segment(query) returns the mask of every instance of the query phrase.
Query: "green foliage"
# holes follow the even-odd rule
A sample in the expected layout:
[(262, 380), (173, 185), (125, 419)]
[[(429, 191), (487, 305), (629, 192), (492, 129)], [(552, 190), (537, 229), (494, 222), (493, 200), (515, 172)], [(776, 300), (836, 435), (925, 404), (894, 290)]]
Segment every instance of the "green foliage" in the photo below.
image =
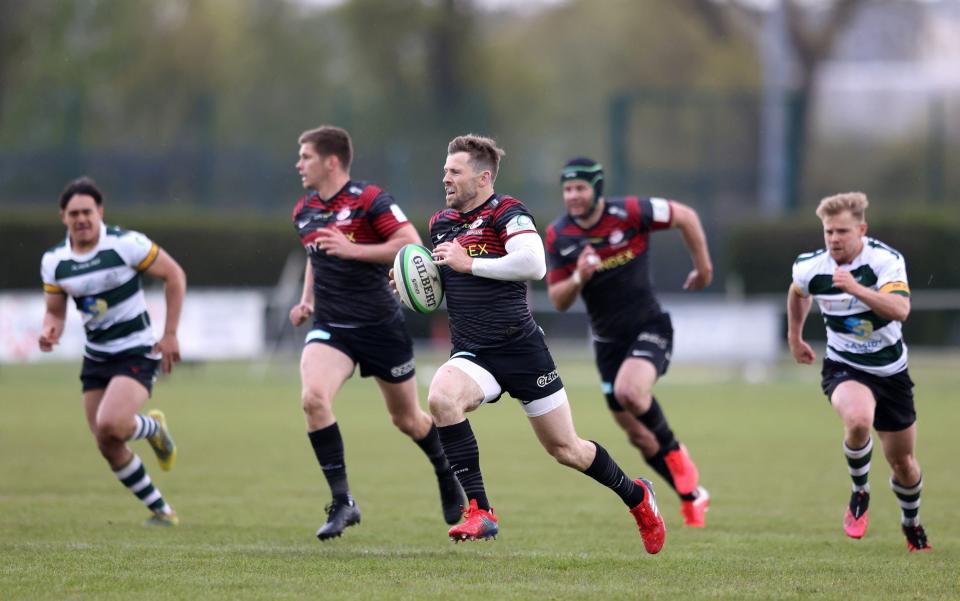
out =
[[(665, 549), (658, 556), (646, 556), (631, 518), (618, 498), (585, 476), (558, 465), (540, 447), (515, 401), (509, 398), (470, 414), (481, 448), (485, 482), (502, 524), (497, 541), (453, 545), (446, 537), (433, 475), (421, 451), (393, 427), (373, 381), (351, 379), (338, 397), (337, 415), (344, 437), (351, 486), (363, 512), (363, 522), (339, 539), (322, 544), (313, 537), (330, 496), (304, 434), (295, 358), (283, 365), (184, 365), (158, 383), (151, 404), (163, 407), (180, 450), (173, 472), (161, 472), (144, 441), (131, 443), (161, 491), (178, 511), (182, 524), (174, 530), (148, 530), (140, 525), (147, 511), (108, 471), (84, 422), (75, 365), (5, 366), (0, 370), (2, 511), (0, 515), (0, 590), (4, 599), (313, 599), (370, 600), (463, 598), (569, 600), (649, 599), (936, 600), (956, 598), (960, 527), (954, 501), (960, 493), (955, 466), (955, 392), (960, 383), (952, 362), (915, 363), (911, 371), (918, 385), (921, 460), (926, 484), (921, 513), (935, 551), (909, 556), (899, 529), (899, 509), (885, 482), (890, 472), (878, 451), (874, 456), (870, 532), (861, 542), (845, 539), (840, 517), (849, 494), (849, 480), (840, 450), (841, 426), (819, 391), (816, 368), (788, 368), (770, 382), (748, 385), (729, 372), (676, 367), (657, 389), (674, 428), (690, 449), (714, 498), (705, 530), (681, 528), (678, 499), (661, 479), (653, 477), (668, 531)], [(613, 422), (598, 391), (595, 371), (584, 356), (557, 358), (582, 436), (599, 439), (632, 476), (651, 472)], [(420, 356), (418, 366), (424, 378), (442, 357)]]
[[(777, 222), (757, 221), (740, 224), (731, 232), (727, 253), (727, 268), (742, 281), (745, 293), (785, 293), (790, 283), (791, 267), (798, 254), (824, 247), (820, 222), (811, 210), (786, 221)], [(875, 220), (868, 216), (869, 226), (868, 235), (881, 240), (901, 252), (905, 256), (912, 289), (960, 289), (960, 264), (947, 258), (948, 250), (960, 247), (960, 219), (952, 212), (933, 212), (927, 210), (884, 215)]]

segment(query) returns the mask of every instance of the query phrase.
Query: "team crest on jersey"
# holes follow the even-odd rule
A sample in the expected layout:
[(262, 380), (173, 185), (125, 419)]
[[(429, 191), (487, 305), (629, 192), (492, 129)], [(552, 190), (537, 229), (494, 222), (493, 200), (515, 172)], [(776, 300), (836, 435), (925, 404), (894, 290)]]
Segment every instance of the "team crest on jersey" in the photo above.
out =
[(105, 316), (109, 307), (105, 299), (93, 297), (84, 297), (81, 302), (80, 310), (85, 314), (90, 316), (94, 320), (99, 319)]
[(352, 212), (349, 207), (344, 207), (337, 213), (336, 218), (337, 221), (345, 221), (351, 216)]
[(854, 317), (850, 317), (844, 320), (844, 325), (847, 330), (848, 331), (861, 339), (866, 339), (871, 337), (874, 331), (873, 323), (868, 320), (861, 319)]
[(624, 240), (624, 231), (617, 229), (611, 232), (608, 239), (610, 245), (614, 246), (620, 243)]
[(623, 208), (614, 205), (610, 205), (609, 208), (608, 213), (621, 219), (626, 219), (628, 216), (627, 212)]
[(484, 217), (479, 217), (469, 224), (465, 225), (463, 231), (459, 234), (458, 238), (462, 238), (482, 234), (481, 227), (484, 223)]

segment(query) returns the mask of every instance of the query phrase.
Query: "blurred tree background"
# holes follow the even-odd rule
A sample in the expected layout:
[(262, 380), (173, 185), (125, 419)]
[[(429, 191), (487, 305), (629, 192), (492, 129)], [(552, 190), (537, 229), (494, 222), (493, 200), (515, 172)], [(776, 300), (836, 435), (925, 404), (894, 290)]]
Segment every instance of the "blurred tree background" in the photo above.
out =
[(549, 211), (557, 193), (557, 171), (574, 154), (608, 155), (608, 99), (623, 90), (639, 88), (756, 89), (757, 64), (750, 45), (712, 36), (682, 3), (620, 0), (558, 3), (533, 12), (489, 11), (468, 0), (353, 0), (328, 6), (285, 0), (88, 0), (74, 2), (3, 0), (4, 49), (0, 71), (0, 147), (3, 163), (0, 197), (4, 203), (50, 201), (66, 180), (84, 171), (100, 179), (114, 203), (197, 205), (288, 209), (299, 192), (294, 166), (299, 131), (325, 122), (343, 125), (354, 135), (357, 154), (354, 175), (379, 181), (425, 214), (440, 203), (439, 178), (448, 139), (470, 131), (495, 136), (508, 153), (499, 187)]
[[(86, 172), (102, 183), (112, 209), (189, 220), (201, 215), (256, 214), (281, 226), (301, 191), (294, 167), (299, 132), (326, 122), (348, 128), (356, 144), (353, 177), (375, 181), (392, 191), (419, 225), (442, 204), (440, 177), (448, 139), (470, 131), (495, 137), (508, 153), (496, 188), (527, 201), (543, 227), (561, 210), (557, 173), (566, 158), (589, 154), (607, 165), (608, 192), (672, 197), (696, 207), (703, 216), (723, 275), (731, 241), (744, 221), (801, 218), (813, 245), (820, 243), (811, 209), (822, 195), (854, 188), (867, 191), (878, 214), (893, 219), (906, 206), (934, 215), (956, 214), (960, 177), (960, 83), (946, 92), (915, 91), (911, 104), (920, 114), (888, 136), (874, 137), (870, 128), (842, 130), (851, 121), (839, 107), (869, 106), (888, 116), (877, 92), (817, 85), (824, 70), (839, 55), (894, 62), (921, 55), (934, 24), (959, 39), (960, 13), (955, 3), (847, 0), (809, 1), (623, 0), (341, 0), (0, 0), (0, 221), (12, 222), (29, 213), (42, 212), (56, 240), (55, 199), (66, 181)], [(656, 246), (666, 265), (687, 265), (679, 239)], [(781, 135), (770, 145), (770, 114), (779, 114)], [(902, 55), (881, 56), (888, 51), (913, 30)], [(781, 200), (764, 201), (765, 179)], [(783, 173), (767, 167), (779, 159)]]

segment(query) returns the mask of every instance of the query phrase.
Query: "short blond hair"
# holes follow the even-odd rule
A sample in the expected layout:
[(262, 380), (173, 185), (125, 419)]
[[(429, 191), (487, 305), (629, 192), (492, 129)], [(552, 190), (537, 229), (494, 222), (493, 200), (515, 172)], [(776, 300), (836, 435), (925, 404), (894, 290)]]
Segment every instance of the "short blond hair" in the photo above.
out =
[(835, 216), (848, 210), (854, 218), (863, 222), (866, 208), (870, 205), (866, 195), (861, 192), (847, 192), (823, 198), (820, 202), (816, 210), (816, 214), (821, 220), (829, 216)]

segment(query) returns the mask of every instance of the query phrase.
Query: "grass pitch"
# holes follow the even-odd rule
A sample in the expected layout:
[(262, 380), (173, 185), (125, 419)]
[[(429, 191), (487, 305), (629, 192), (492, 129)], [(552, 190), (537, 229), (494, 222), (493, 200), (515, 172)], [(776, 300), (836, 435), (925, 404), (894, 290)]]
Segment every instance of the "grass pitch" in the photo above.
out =
[[(433, 473), (419, 449), (393, 428), (373, 382), (351, 379), (334, 406), (345, 438), (349, 477), (364, 517), (340, 539), (321, 544), (313, 537), (329, 495), (304, 433), (295, 360), (283, 365), (226, 364), (183, 366), (156, 386), (153, 404), (164, 409), (180, 449), (173, 472), (162, 473), (145, 442), (133, 443), (156, 483), (181, 516), (179, 529), (148, 529), (140, 525), (148, 513), (110, 474), (84, 424), (76, 365), (0, 367), (0, 599), (539, 599), (960, 599), (960, 517), (957, 473), (960, 375), (953, 360), (913, 360), (920, 425), (918, 456), (924, 468), (925, 486), (921, 514), (935, 551), (908, 555), (899, 527), (899, 509), (886, 483), (890, 473), (879, 450), (874, 454), (870, 532), (861, 542), (844, 537), (840, 519), (850, 491), (840, 445), (841, 426), (819, 392), (818, 369), (785, 366), (765, 383), (746, 383), (735, 372), (676, 366), (656, 390), (677, 435), (687, 444), (713, 497), (706, 530), (682, 529), (677, 496), (655, 476), (659, 503), (668, 525), (667, 545), (658, 556), (648, 556), (621, 501), (587, 477), (555, 464), (539, 447), (520, 408), (508, 397), (471, 415), (489, 494), (502, 523), (498, 540), (454, 545), (446, 539)], [(557, 356), (581, 436), (601, 441), (630, 475), (653, 475), (610, 420), (591, 365), (581, 357)], [(419, 370), (427, 373), (438, 358), (422, 355)]]

